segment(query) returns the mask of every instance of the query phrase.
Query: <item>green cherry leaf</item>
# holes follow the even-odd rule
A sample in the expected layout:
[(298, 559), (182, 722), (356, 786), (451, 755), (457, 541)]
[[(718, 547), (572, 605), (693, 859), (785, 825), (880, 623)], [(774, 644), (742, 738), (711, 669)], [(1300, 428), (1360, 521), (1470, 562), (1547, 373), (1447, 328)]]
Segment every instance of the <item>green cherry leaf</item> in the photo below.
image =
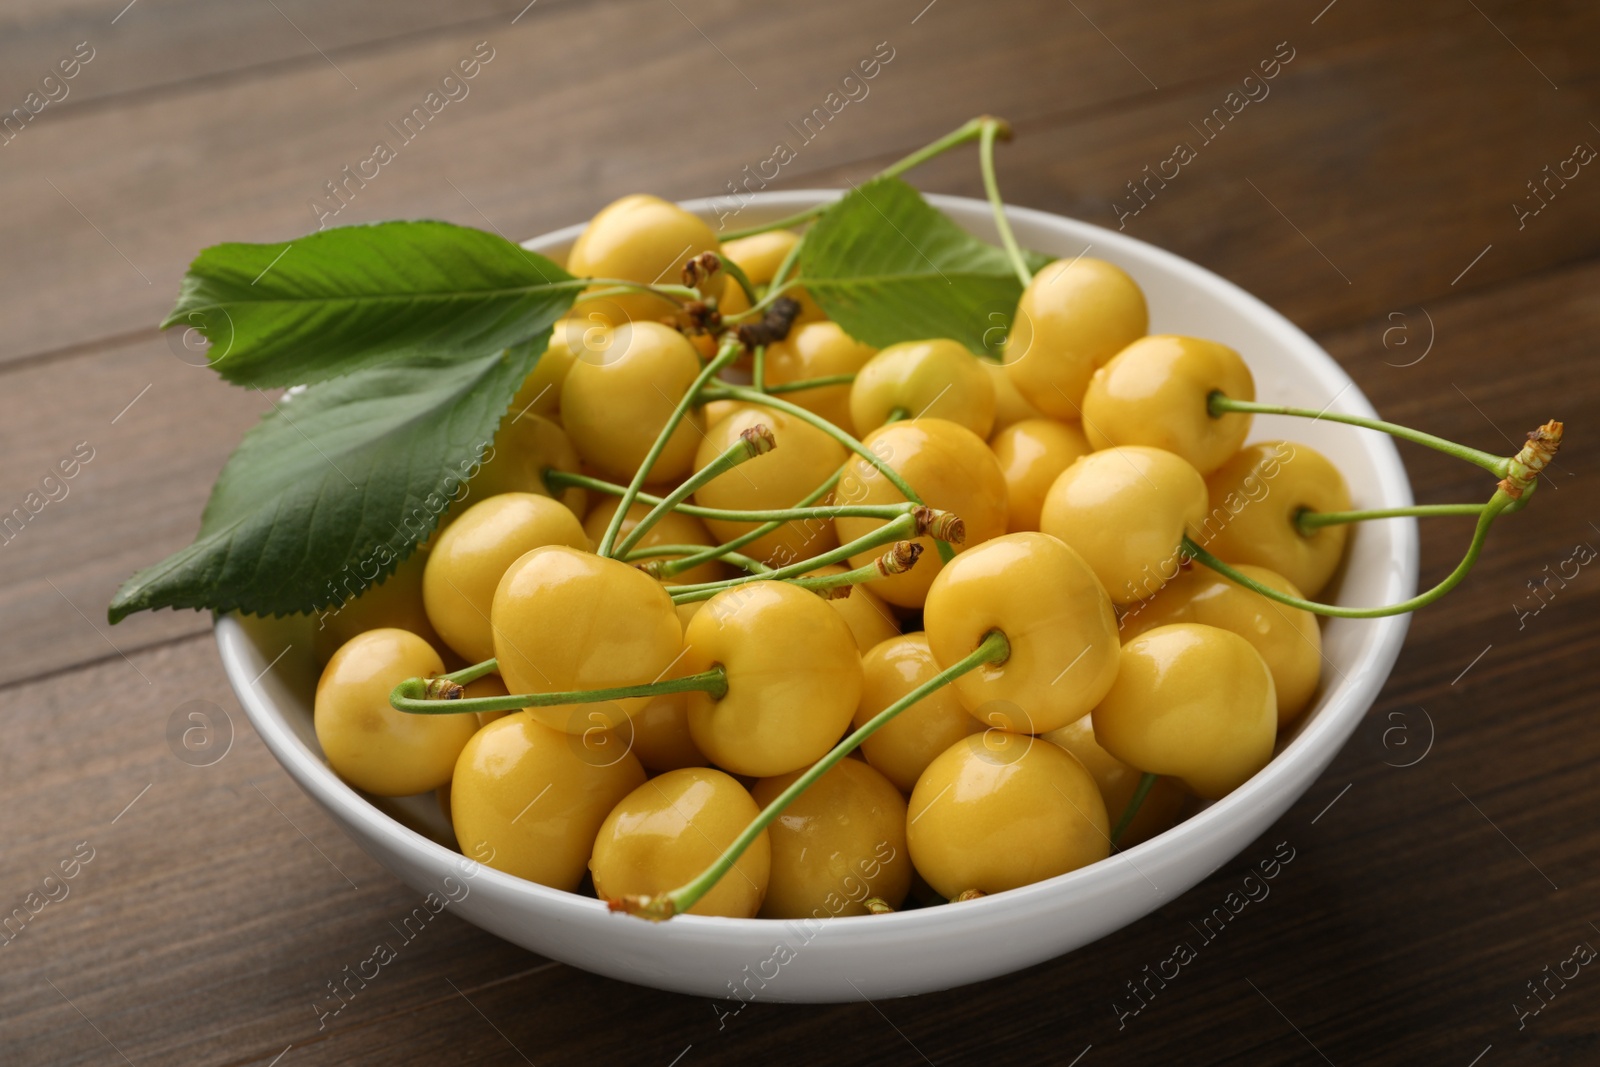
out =
[[(913, 187), (896, 178), (877, 178), (854, 188), (822, 214), (808, 232), (801, 253), (799, 277), (821, 308), (851, 336), (876, 347), (933, 337), (954, 339), (979, 355), (997, 358), (1023, 289), (1003, 250), (975, 238), (925, 201)], [(1050, 259), (1029, 253), (1029, 264), (1036, 270)]]
[(266, 388), (321, 382), (385, 362), (445, 351), (487, 353), (529, 340), (567, 311), (583, 285), (550, 260), (491, 233), (433, 220), (332, 228), (283, 244), (221, 244), (202, 251), (185, 274), (176, 306), (161, 326), (197, 329), (210, 341), (209, 364), (231, 383)]
[(341, 602), (392, 571), (426, 537), (483, 459), (515, 393), (549, 342), (547, 328), (531, 342), (474, 359), (437, 355), (396, 359), (281, 398), (235, 449), (214, 486), (195, 543), (129, 579), (112, 600), (108, 614), (113, 623), (134, 612), (164, 607), (279, 615), (312, 611)]

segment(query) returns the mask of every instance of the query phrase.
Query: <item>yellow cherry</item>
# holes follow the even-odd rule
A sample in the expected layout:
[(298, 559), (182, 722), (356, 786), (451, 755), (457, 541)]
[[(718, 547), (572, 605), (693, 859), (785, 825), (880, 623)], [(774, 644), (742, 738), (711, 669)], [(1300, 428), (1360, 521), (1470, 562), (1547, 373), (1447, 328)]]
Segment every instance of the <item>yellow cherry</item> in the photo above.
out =
[(467, 485), (467, 492), (453, 504), (442, 525), (446, 525), (479, 500), (505, 493), (531, 493), (556, 499), (581, 519), (587, 507), (587, 493), (583, 488), (570, 487), (554, 493), (544, 481), (544, 472), (552, 469), (572, 473), (580, 472), (581, 464), (578, 452), (564, 430), (549, 418), (512, 409), (500, 426), (491, 451), (478, 472)]
[[(789, 805), (767, 831), (771, 841), (771, 873), (760, 917), (778, 919), (869, 914), (864, 902), (873, 896), (897, 908), (908, 894), (912, 872), (906, 845), (906, 801), (888, 780), (865, 763), (847, 758), (834, 766)], [(755, 803), (764, 809), (805, 771), (760, 780), (751, 791)]]
[(1024, 291), (1003, 355), (1007, 373), (1023, 398), (1045, 414), (1058, 419), (1077, 420), (1092, 372), (1148, 330), (1148, 314), (1142, 290), (1124, 271), (1104, 261), (1081, 256), (1073, 260), (1057, 260), (1038, 272)]
[(1349, 491), (1339, 470), (1325, 457), (1304, 444), (1270, 440), (1244, 447), (1207, 479), (1210, 510), (1195, 540), (1227, 563), (1260, 565), (1281, 575), (1310, 598), (1321, 594), (1340, 563), (1349, 527), (1340, 524), (1328, 525), (1303, 535), (1296, 524), (1301, 510), (1332, 512), (1352, 509)]
[(980, 364), (989, 376), (995, 395), (995, 418), (991, 438), (1006, 427), (1027, 419), (1047, 418), (1043, 412), (1027, 401), (1017, 389), (1004, 365), (987, 359), (980, 359)]
[(1045, 497), (1059, 475), (1075, 461), (1092, 451), (1083, 431), (1075, 424), (1044, 418), (1020, 420), (996, 432), (990, 440), (990, 446), (1000, 464), (1006, 482), (1009, 517), (1008, 533), (1040, 529), (1040, 517)]
[[(867, 435), (861, 443), (904, 479), (929, 507), (956, 513), (965, 523), (965, 541), (953, 548), (958, 554), (1004, 532), (1007, 518), (1006, 487), (999, 463), (982, 439), (966, 428), (942, 419), (923, 418), (887, 424)], [(921, 537), (922, 556), (911, 570), (872, 581), (870, 590), (886, 601), (901, 607), (920, 608), (943, 564), (930, 537)], [(906, 499), (882, 473), (859, 455), (850, 457), (834, 494), (839, 504), (879, 504), (900, 502)], [(864, 537), (884, 524), (884, 520), (840, 517), (834, 521), (841, 543)], [(879, 548), (852, 556), (853, 566), (865, 566), (882, 553)]]
[[(595, 216), (575, 242), (568, 257), (567, 270), (575, 276), (623, 280), (645, 284), (680, 284), (683, 266), (702, 252), (720, 250), (716, 237), (704, 221), (669, 202), (651, 195), (635, 194), (614, 201)], [(628, 293), (605, 298), (580, 300), (571, 315), (587, 321), (589, 314), (599, 314), (615, 327), (630, 321), (654, 321), (673, 315), (676, 305), (650, 293)]]
[(1070, 545), (1089, 565), (1116, 604), (1129, 604), (1155, 593), (1179, 570), (1182, 536), (1200, 531), (1207, 503), (1205, 482), (1189, 463), (1172, 452), (1141, 446), (1125, 446), (1094, 452), (1078, 459), (1055, 480), (1045, 498), (1040, 519), (1041, 529)]
[(683, 638), (687, 647), (682, 668), (693, 675), (719, 664), (727, 674), (727, 694), (719, 699), (698, 691), (689, 696), (689, 727), (696, 746), (717, 765), (737, 774), (767, 777), (807, 767), (827, 752), (845, 733), (861, 692), (861, 663), (854, 637), (840, 615), (816, 594), (783, 582), (758, 581), (720, 591), (690, 622)]
[(625, 734), (632, 729), (632, 752), (649, 771), (657, 773), (684, 767), (705, 766), (710, 762), (694, 743), (688, 727), (688, 693), (677, 693), (654, 696), (618, 733)]
[[(816, 320), (793, 328), (787, 338), (767, 347), (765, 359), (765, 375), (768, 386), (847, 374), (857, 374), (878, 351), (851, 338), (837, 323)], [(847, 432), (860, 436), (851, 419), (850, 404), (851, 386), (846, 384), (813, 388), (784, 393), (783, 398), (820, 416)]]
[[(1248, 640), (1262, 656), (1274, 679), (1280, 728), (1293, 722), (1311, 702), (1319, 681), (1322, 661), (1320, 631), (1313, 613), (1277, 603), (1202, 566), (1190, 566), (1156, 596), (1132, 608), (1122, 621), (1125, 639), (1159, 626), (1180, 622), (1195, 622), (1231, 631)], [(1238, 570), (1265, 586), (1298, 598), (1303, 595), (1286, 578), (1262, 567), (1239, 565)]]
[[(709, 547), (717, 543), (710, 532), (698, 518), (676, 511), (670, 511), (645, 533), (636, 547), (642, 550), (659, 545), (696, 545)], [(601, 540), (620, 502), (620, 497), (607, 496), (597, 502), (584, 521), (584, 530), (596, 545)], [(673, 582), (680, 584), (692, 584), (722, 580), (727, 576), (725, 566), (715, 561), (711, 561), (674, 575)], [(651, 509), (649, 505), (635, 503), (630, 508), (620, 527), (618, 539), (626, 536)]]
[(325, 664), (337, 649), (360, 633), (382, 627), (409, 630), (437, 649), (442, 645), (427, 618), (422, 592), (422, 581), (428, 554), (428, 548), (419, 546), (386, 578), (346, 600), (343, 605), (331, 605), (314, 613), (313, 649), (318, 664)]
[[(899, 634), (899, 624), (892, 612), (879, 597), (870, 591), (870, 582), (854, 586), (847, 597), (829, 600), (828, 604), (841, 616), (849, 627), (860, 651), (864, 654), (882, 641)], [(845, 573), (846, 568), (841, 565), (827, 565), (808, 572), (807, 576), (834, 575)]]
[(446, 644), (469, 663), (477, 663), (495, 656), (490, 614), (495, 591), (506, 569), (524, 553), (545, 545), (563, 545), (588, 552), (593, 546), (574, 513), (552, 499), (527, 493), (505, 493), (476, 502), (438, 536), (424, 572), (423, 594), (430, 621)]
[(994, 388), (979, 359), (958, 342), (946, 339), (897, 343), (881, 350), (860, 368), (850, 391), (850, 418), (857, 434), (862, 436), (887, 423), (898, 409), (913, 418), (941, 418), (963, 426), (981, 438), (987, 438), (994, 423)]
[(940, 665), (947, 668), (975, 650), (989, 633), (1000, 630), (1011, 644), (1008, 659), (976, 668), (951, 683), (964, 706), (985, 725), (1018, 732), (1041, 733), (1068, 724), (1089, 712), (1111, 687), (1119, 665), (1116, 620), (1109, 597), (1085, 561), (1064, 543), (1046, 533), (1024, 532), (1002, 536), (957, 556), (936, 579), (923, 612), (931, 653)]
[(445, 668), (437, 652), (418, 636), (404, 630), (387, 628), (367, 631), (341, 646), (322, 671), (314, 699), (314, 728), (324, 755), (334, 771), (355, 787), (380, 796), (407, 796), (433, 790), (450, 779), (457, 756), (479, 726), (472, 714), (417, 715), (397, 711), (388, 703), (391, 690), (404, 679), (440, 674)]
[(561, 386), (576, 358), (574, 345), (579, 350), (583, 349), (585, 332), (595, 324), (587, 327), (582, 320), (567, 318), (559, 321), (555, 324), (546, 349), (515, 395), (509, 410), (512, 416), (533, 414), (554, 418), (558, 416)]
[[(1057, 730), (1042, 735), (1044, 739), (1060, 746), (1076, 757), (1095, 779), (1105, 803), (1108, 818), (1114, 827), (1122, 817), (1138, 788), (1143, 772), (1119, 760), (1104, 749), (1095, 738), (1091, 714)], [(1153, 837), (1174, 825), (1187, 801), (1187, 795), (1174, 779), (1158, 778), (1117, 842), (1119, 848), (1131, 847)]]
[[(563, 383), (561, 401), (563, 425), (581, 457), (607, 478), (624, 483), (632, 479), (679, 401), (700, 373), (701, 359), (684, 335), (659, 323), (640, 321), (607, 331), (574, 362)], [(659, 482), (677, 479), (689, 473), (697, 445), (702, 438), (698, 411), (690, 410), (651, 469), (647, 481)]]
[(1247, 640), (1230, 631), (1194, 623), (1179, 623), (1151, 629), (1124, 644), (1115, 684), (1092, 713), (1097, 742), (1119, 760), (1150, 773), (1175, 776), (1202, 799), (1218, 800), (1253, 776), (1271, 760), (1277, 725), (1276, 697), (1271, 674), (1261, 656)]
[[(707, 869), (759, 813), (758, 806), (738, 780), (713, 768), (683, 768), (666, 772), (634, 789), (616, 805), (598, 830), (590, 863), (597, 895), (603, 900), (659, 895), (677, 888)], [(715, 886), (688, 910), (690, 914), (752, 919), (759, 911), (768, 885), (771, 866), (771, 847), (768, 833), (764, 830)]]
[[(710, 427), (701, 440), (694, 461), (695, 470), (704, 469), (738, 441), (745, 431), (762, 424), (771, 431), (777, 447), (720, 475), (695, 491), (695, 502), (701, 506), (729, 510), (766, 510), (792, 507), (829, 479), (847, 459), (845, 447), (813, 425), (774, 409), (747, 404)], [(825, 520), (795, 520), (747, 544), (740, 551), (768, 563), (780, 566), (806, 559), (837, 546), (832, 522)], [(755, 528), (757, 524), (707, 518), (706, 526), (720, 541), (727, 542)]]
[[(547, 693), (646, 684), (661, 679), (683, 652), (683, 632), (669, 594), (661, 584), (628, 564), (563, 546), (548, 546), (526, 553), (508, 567), (494, 594), (491, 612), (495, 652), (502, 680), (514, 694)], [(647, 696), (615, 701), (530, 708), (528, 714), (546, 725), (580, 735), (597, 727), (614, 728), (643, 707)]]
[(540, 724), (523, 711), (495, 721), (477, 732), (462, 751), (455, 768), (450, 797), (452, 824), (463, 852), (493, 868), (547, 886), (574, 892), (581, 883), (600, 827), (617, 803), (646, 780), (638, 760), (625, 752), (609, 764), (587, 757), (580, 739)]
[(929, 765), (916, 784), (908, 808), (907, 845), (918, 873), (941, 895), (949, 899), (970, 890), (991, 894), (1041, 881), (1093, 863), (1109, 856), (1108, 815), (1095, 780), (1075, 758), (1061, 748), (1027, 735), (990, 730), (957, 741)]
[[(945, 686), (920, 699), (862, 742), (860, 749), (866, 760), (899, 789), (909, 794), (927, 765), (959, 739), (985, 728), (966, 709), (952, 687)], [(925, 632), (889, 637), (862, 656), (863, 692), (852, 725), (857, 728), (939, 673), (940, 668), (931, 651)]]
[(1236, 350), (1209, 340), (1170, 335), (1155, 335), (1134, 341), (1094, 373), (1082, 403), (1084, 427), (1089, 441), (1097, 450), (1119, 445), (1143, 445), (1168, 450), (1185, 458), (1203, 475), (1213, 471), (1237, 451), (1250, 430), (1251, 415), (1231, 412), (1214, 418), (1207, 409), (1208, 398), (1215, 391), (1240, 400), (1254, 400), (1254, 378)]

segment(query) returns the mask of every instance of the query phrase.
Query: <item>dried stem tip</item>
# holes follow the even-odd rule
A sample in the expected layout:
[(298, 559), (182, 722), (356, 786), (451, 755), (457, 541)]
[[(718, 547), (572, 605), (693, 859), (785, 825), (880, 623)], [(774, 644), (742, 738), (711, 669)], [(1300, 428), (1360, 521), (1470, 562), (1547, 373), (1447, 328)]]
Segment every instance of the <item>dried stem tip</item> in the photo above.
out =
[(707, 251), (689, 260), (685, 265), (682, 271), (683, 285), (696, 288), (702, 279), (710, 277), (720, 269), (722, 263), (716, 253)]
[(775, 437), (770, 429), (764, 424), (757, 424), (742, 431), (740, 437), (746, 448), (747, 458), (752, 459), (765, 454), (777, 446)]
[(975, 889), (968, 889), (951, 898), (951, 903), (958, 903), (978, 899), (987, 895), (983, 891)]
[(786, 338), (800, 309), (799, 303), (788, 297), (778, 297), (769, 307), (760, 321), (744, 323), (737, 328), (737, 338), (749, 349), (781, 341)]
[(883, 899), (879, 897), (872, 897), (864, 900), (863, 905), (870, 914), (891, 914), (895, 912), (895, 908), (891, 906)]
[(621, 912), (653, 922), (661, 922), (672, 918), (676, 913), (676, 907), (670, 896), (629, 896), (607, 899), (607, 906), (611, 912)]
[(666, 561), (659, 559), (651, 559), (636, 563), (635, 567), (654, 578), (660, 579), (661, 575), (661, 564)]
[(953, 544), (963, 543), (965, 538), (964, 521), (956, 514), (919, 505), (912, 512), (917, 524), (918, 535), (928, 535), (938, 540)]
[(910, 570), (916, 563), (923, 551), (923, 546), (913, 541), (898, 541), (893, 544), (889, 551), (875, 561), (881, 575), (887, 576), (904, 573)]
[(455, 700), (463, 698), (465, 694), (465, 688), (457, 683), (441, 677), (429, 678), (425, 685), (423, 698), (429, 700)]
[(1513, 499), (1520, 499), (1554, 457), (1561, 445), (1564, 429), (1563, 422), (1551, 420), (1527, 435), (1527, 442), (1515, 457), (1510, 460), (1510, 472), (1499, 482), (1499, 488)]

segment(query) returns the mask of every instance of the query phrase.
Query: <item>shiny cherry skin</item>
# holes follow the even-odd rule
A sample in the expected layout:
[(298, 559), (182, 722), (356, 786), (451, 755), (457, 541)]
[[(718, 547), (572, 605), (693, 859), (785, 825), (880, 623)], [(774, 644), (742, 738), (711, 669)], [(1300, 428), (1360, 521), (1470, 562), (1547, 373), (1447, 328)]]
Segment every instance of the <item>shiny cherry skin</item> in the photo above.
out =
[[(576, 360), (563, 381), (561, 399), (562, 424), (581, 457), (605, 477), (627, 484), (641, 465), (671, 413), (701, 371), (700, 357), (682, 334), (660, 323), (639, 321), (608, 331)], [(690, 471), (697, 445), (702, 438), (698, 412), (691, 408), (646, 477), (652, 484), (681, 478)]]
[(1045, 497), (1059, 475), (1074, 462), (1092, 450), (1079, 425), (1046, 418), (1020, 420), (996, 432), (990, 440), (990, 446), (1000, 464), (1007, 486), (1008, 513), (1008, 532), (1038, 530)]
[[(1275, 602), (1202, 566), (1192, 565), (1154, 597), (1132, 608), (1122, 619), (1124, 640), (1156, 627), (1179, 622), (1194, 622), (1229, 630), (1250, 642), (1263, 657), (1272, 675), (1276, 692), (1279, 729), (1294, 722), (1309, 705), (1319, 684), (1322, 661), (1320, 631), (1314, 614)], [(1300, 591), (1280, 575), (1261, 567), (1240, 564), (1238, 569), (1257, 582), (1290, 596), (1301, 597)]]
[[(738, 780), (714, 768), (683, 768), (663, 773), (639, 786), (621, 800), (606, 818), (595, 837), (590, 866), (597, 895), (603, 900), (663, 894), (679, 887), (704, 871), (760, 812), (756, 803)], [(688, 914), (742, 918), (755, 918), (767, 890), (771, 867), (771, 846), (768, 832), (763, 831), (715, 886), (700, 899)]]
[(991, 894), (1041, 881), (1093, 863), (1109, 856), (1109, 818), (1094, 777), (1063, 748), (1028, 735), (991, 730), (959, 740), (932, 762), (918, 780), (908, 806), (907, 842), (916, 871), (939, 893), (949, 899), (970, 890)]
[(427, 617), (422, 594), (423, 576), (428, 555), (428, 547), (418, 547), (381, 583), (370, 586), (341, 605), (332, 605), (312, 614), (314, 622), (313, 647), (316, 660), (322, 666), (344, 643), (369, 630), (386, 627), (409, 630), (437, 649), (443, 646)]
[[(1143, 772), (1122, 762), (1105, 750), (1094, 737), (1092, 714), (1042, 736), (1075, 756), (1094, 778), (1104, 800), (1109, 821), (1115, 828), (1139, 787)], [(1174, 779), (1158, 778), (1116, 844), (1120, 848), (1131, 847), (1153, 837), (1174, 825), (1187, 802), (1188, 795)]]
[[(771, 841), (771, 874), (760, 917), (779, 919), (869, 914), (864, 901), (875, 896), (892, 907), (899, 907), (909, 891), (912, 869), (906, 846), (906, 801), (886, 778), (864, 762), (847, 758), (834, 766), (789, 805), (767, 831)], [(804, 772), (797, 771), (761, 780), (750, 790), (755, 803), (764, 809)]]
[[(710, 547), (718, 542), (698, 518), (673, 510), (665, 515), (645, 533), (636, 547), (642, 549), (662, 545), (693, 545)], [(608, 496), (596, 502), (583, 522), (584, 530), (596, 546), (600, 542), (620, 502), (620, 498)], [(677, 584), (692, 584), (722, 580), (727, 576), (727, 568), (719, 562), (711, 561), (676, 574), (671, 580)], [(635, 503), (630, 508), (619, 529), (619, 540), (628, 534), (651, 509), (650, 505)]]
[(599, 828), (616, 805), (647, 779), (637, 758), (624, 752), (610, 764), (586, 757), (579, 739), (533, 720), (525, 711), (491, 722), (472, 737), (457, 759), (451, 790), (451, 821), (463, 852), (491, 867), (533, 882), (574, 892), (582, 881)]
[(490, 613), (495, 591), (507, 568), (527, 551), (547, 545), (562, 545), (587, 552), (593, 547), (581, 524), (569, 509), (550, 498), (527, 493), (505, 493), (476, 502), (438, 536), (427, 562), (423, 584), (424, 600), (431, 623), (447, 645), (470, 664), (492, 658), (495, 653)]
[(1125, 605), (1155, 594), (1181, 566), (1181, 537), (1198, 533), (1206, 513), (1206, 483), (1188, 462), (1169, 451), (1141, 446), (1124, 446), (1091, 453), (1078, 459), (1057, 478), (1046, 495), (1041, 512), (1040, 528), (1068, 544), (1088, 563), (1115, 603)]
[(1045, 533), (1025, 532), (1004, 535), (955, 557), (935, 581), (924, 610), (924, 624), (933, 656), (942, 667), (949, 667), (976, 649), (991, 631), (1002, 631), (1011, 645), (1008, 659), (978, 667), (951, 683), (964, 706), (985, 725), (1018, 732), (1040, 733), (1063, 726), (1087, 714), (1111, 687), (1119, 666), (1117, 627), (1112, 602), (1086, 562), (1063, 542)]
[[(841, 616), (849, 627), (860, 651), (864, 654), (882, 641), (899, 634), (899, 623), (885, 603), (871, 591), (871, 582), (855, 585), (847, 597), (829, 600), (828, 604)], [(827, 565), (808, 572), (807, 576), (834, 575), (844, 573), (846, 568), (841, 565)]]
[(1349, 527), (1331, 524), (1304, 535), (1296, 525), (1300, 511), (1350, 511), (1352, 503), (1344, 477), (1328, 459), (1305, 444), (1270, 440), (1245, 447), (1207, 479), (1210, 511), (1196, 541), (1225, 562), (1261, 566), (1280, 574), (1311, 599), (1320, 595), (1340, 564)]
[[(901, 476), (929, 507), (956, 513), (965, 523), (965, 542), (953, 546), (958, 554), (1004, 532), (1007, 518), (1006, 488), (1000, 465), (983, 440), (966, 428), (942, 419), (923, 418), (887, 424), (866, 436), (861, 443)], [(921, 607), (934, 580), (943, 565), (931, 537), (916, 538), (924, 551), (912, 570), (872, 581), (870, 590), (889, 603), (908, 608)], [(880, 504), (902, 502), (905, 498), (881, 472), (859, 455), (851, 455), (838, 484), (834, 501), (843, 504)], [(884, 520), (840, 517), (834, 521), (842, 544), (867, 535), (884, 524)], [(883, 553), (880, 548), (850, 557), (853, 565), (864, 566)]]
[(1278, 719), (1272, 675), (1251, 643), (1233, 632), (1196, 623), (1177, 623), (1148, 630), (1123, 646), (1116, 682), (1092, 714), (1096, 741), (1117, 759), (1147, 772), (1178, 777), (1191, 792), (1208, 801), (1222, 798), (1263, 768), (1272, 757)]
[(624, 737), (631, 732), (632, 752), (649, 772), (656, 773), (687, 767), (707, 766), (709, 761), (694, 743), (688, 727), (688, 693), (661, 694), (650, 699), (643, 709), (633, 716), (628, 725), (618, 728), (616, 733)]
[(1216, 469), (1239, 449), (1252, 426), (1250, 414), (1230, 413), (1215, 417), (1208, 412), (1208, 400), (1213, 391), (1246, 401), (1255, 399), (1254, 378), (1236, 350), (1212, 341), (1173, 335), (1154, 335), (1134, 341), (1094, 373), (1083, 400), (1083, 425), (1089, 441), (1097, 450), (1120, 445), (1143, 445), (1167, 450), (1182, 456), (1204, 475)]
[(1051, 418), (1079, 420), (1083, 397), (1093, 372), (1148, 330), (1148, 313), (1142, 290), (1124, 271), (1104, 261), (1080, 256), (1074, 260), (1057, 260), (1038, 272), (1024, 291), (1004, 352), (1005, 369), (1021, 396)]
[[(661, 678), (683, 651), (683, 632), (666, 587), (629, 564), (563, 546), (547, 546), (527, 552), (508, 567), (495, 592), (490, 614), (500, 675), (512, 694), (545, 693), (647, 684)], [(581, 735), (599, 725), (613, 729), (644, 706), (647, 696), (622, 700), (529, 708), (527, 714), (550, 727)]]
[(509, 492), (531, 493), (555, 498), (581, 519), (588, 505), (588, 494), (583, 488), (571, 487), (553, 492), (544, 479), (544, 473), (550, 469), (573, 473), (579, 473), (582, 465), (579, 454), (565, 431), (553, 420), (540, 415), (512, 410), (501, 424), (491, 449), (485, 455), (482, 465), (441, 521), (441, 528), (454, 521), (466, 508), (485, 498)]
[[(985, 726), (969, 714), (954, 690), (946, 685), (908, 707), (860, 744), (865, 760), (903, 792), (910, 794), (919, 776), (936, 757), (965, 736), (983, 730)], [(858, 728), (911, 691), (932, 679), (941, 669), (932, 654), (926, 633), (917, 632), (888, 638), (862, 656), (863, 688), (853, 727)]]
[(718, 700), (698, 691), (689, 696), (689, 729), (696, 746), (717, 765), (736, 774), (767, 778), (807, 767), (831, 749), (847, 729), (861, 692), (860, 656), (852, 633), (838, 613), (814, 593), (783, 582), (758, 581), (720, 591), (692, 618), (686, 630), (683, 669), (692, 675), (720, 664), (727, 674), (727, 693)]
[[(826, 481), (840, 468), (847, 456), (844, 446), (813, 425), (775, 409), (745, 404), (709, 428), (697, 448), (694, 465), (698, 472), (735, 444), (745, 431), (764, 424), (771, 432), (777, 445), (770, 451), (720, 475), (695, 491), (695, 502), (701, 506), (729, 510), (766, 510), (792, 507)], [(832, 522), (824, 520), (791, 521), (741, 548), (743, 553), (777, 566), (798, 562), (838, 546)], [(754, 529), (757, 524), (707, 518), (706, 527), (723, 543)]]
[[(669, 202), (651, 195), (633, 194), (613, 202), (593, 217), (573, 246), (568, 256), (567, 269), (572, 275), (643, 283), (679, 284), (684, 265), (702, 252), (721, 249), (715, 235), (704, 221)], [(587, 321), (589, 314), (599, 314), (615, 327), (628, 322), (655, 321), (672, 315), (676, 305), (660, 297), (642, 292), (579, 301), (571, 315)]]
[(458, 755), (479, 726), (472, 714), (423, 715), (400, 712), (389, 704), (390, 691), (403, 680), (442, 673), (445, 667), (437, 652), (418, 636), (402, 629), (383, 628), (365, 632), (339, 648), (323, 670), (314, 697), (314, 728), (325, 758), (337, 774), (356, 787), (378, 796), (406, 796), (431, 791), (449, 780)]
[[(816, 320), (793, 328), (787, 338), (768, 346), (765, 358), (765, 375), (768, 386), (847, 374), (857, 374), (878, 351), (852, 338), (837, 323)], [(851, 386), (846, 384), (820, 387), (784, 393), (782, 398), (822, 417), (850, 434), (860, 436), (852, 421), (850, 408)]]
[(987, 438), (994, 424), (994, 386), (978, 360), (965, 346), (948, 338), (898, 343), (881, 350), (858, 371), (850, 392), (851, 423), (858, 435), (864, 435), (887, 423), (898, 408), (914, 418), (941, 418), (963, 426), (981, 438)]

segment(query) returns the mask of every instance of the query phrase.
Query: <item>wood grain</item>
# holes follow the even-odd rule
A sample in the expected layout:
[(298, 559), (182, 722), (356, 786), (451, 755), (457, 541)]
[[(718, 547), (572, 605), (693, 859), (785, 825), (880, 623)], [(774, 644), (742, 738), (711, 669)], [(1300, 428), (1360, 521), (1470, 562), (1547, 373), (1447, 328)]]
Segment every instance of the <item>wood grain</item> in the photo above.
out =
[[(18, 904), (83, 841), (95, 851), (69, 889), (0, 949), (0, 1064), (681, 1063), (1138, 1063), (1594, 1063), (1600, 990), (1586, 970), (1521, 1029), (1511, 1005), (1580, 941), (1599, 942), (1594, 710), (1595, 578), (1586, 569), (1538, 610), (1526, 583), (1600, 535), (1587, 430), (1600, 421), (1592, 342), (1600, 328), (1600, 179), (1584, 170), (1520, 231), (1510, 205), (1541, 170), (1592, 139), (1600, 16), (1586, 4), (1317, 2), (1186, 4), (809, 5), (782, 11), (721, 0), (540, 4), (512, 27), (515, 4), (325, 8), (276, 0), (315, 46), (269, 6), (142, 0), (122, 17), (90, 4), (22, 2), (0, 16), (0, 91), (26, 91), (35, 61), (86, 37), (108, 43), (57, 109), (0, 152), (2, 286), (0, 510), (9, 509), (81, 441), (95, 457), (0, 553), (0, 811), (0, 911)], [(982, 109), (1017, 121), (1001, 170), (1010, 199), (1116, 227), (1113, 200), (1284, 39), (1297, 50), (1284, 72), (1126, 226), (1235, 280), (1311, 329), (1387, 416), (1497, 451), (1549, 416), (1569, 420), (1569, 445), (1530, 508), (1496, 530), (1480, 567), (1445, 606), (1419, 615), (1378, 704), (1325, 777), (1261, 840), (1169, 907), (1075, 954), (981, 987), (879, 1004), (744, 1009), (629, 987), (545, 961), (442, 915), (367, 989), (319, 1027), (318, 1000), (416, 901), (293, 787), (250, 729), (222, 676), (201, 615), (160, 613), (106, 628), (102, 606), (119, 579), (191, 537), (211, 478), (265, 400), (184, 364), (152, 330), (192, 252), (217, 239), (278, 239), (310, 228), (309, 198), (454, 60), (485, 38), (499, 51), (476, 83), (338, 221), (430, 215), (526, 235), (564, 224), (637, 187), (685, 197), (717, 192), (882, 39), (898, 50), (866, 99), (841, 113), (778, 184), (841, 184)], [(1280, 841), (1297, 851), (1270, 890), (1120, 1029), (1128, 982), (1159, 961)], [(212, 767), (185, 766), (166, 743), (168, 719), (188, 700), (214, 704), (233, 724), (234, 746)], [(1473, 471), (1418, 448), (1404, 454), (1423, 501), (1473, 500), (1488, 488)], [(1443, 576), (1467, 537), (1459, 520), (1424, 525), (1424, 581)], [(919, 174), (927, 189), (977, 191), (970, 154)]]

